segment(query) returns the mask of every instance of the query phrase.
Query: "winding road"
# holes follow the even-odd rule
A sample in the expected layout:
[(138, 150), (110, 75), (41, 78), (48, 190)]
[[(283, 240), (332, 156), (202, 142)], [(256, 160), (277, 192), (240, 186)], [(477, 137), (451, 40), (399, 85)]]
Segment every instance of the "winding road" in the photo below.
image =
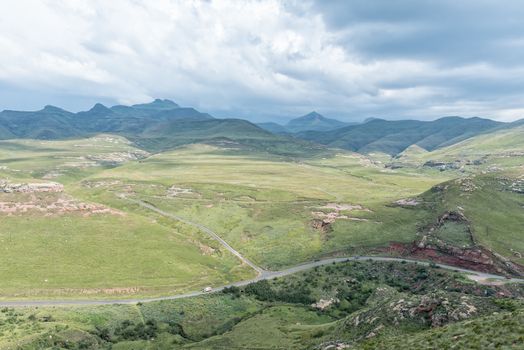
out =
[[(120, 194), (120, 198), (125, 199), (157, 213), (161, 215), (193, 226), (198, 228), (209, 235), (220, 243), (229, 251), (246, 264), (253, 268), (258, 273), (257, 277), (250, 279), (229, 284), (214, 288), (206, 292), (202, 291), (198, 291), (162, 297), (152, 298), (119, 299), (107, 300), (75, 300), (71, 299), (57, 300), (31, 300), (9, 301), (0, 301), (0, 307), (24, 307), (57, 306), (79, 306), (100, 305), (123, 304), (133, 304), (167, 300), (172, 300), (192, 297), (219, 292), (229, 287), (236, 286), (242, 286), (262, 280), (272, 279), (289, 275), (316, 267), (341, 262), (361, 260), (384, 261), (403, 261), (415, 263), (425, 266), (430, 266), (429, 262), (408, 259), (389, 257), (365, 256), (357, 256), (333, 258), (328, 258), (305, 263), (286, 269), (278, 271), (273, 271), (265, 270), (256, 265), (233, 248), (217, 234), (208, 228), (202, 225), (164, 211), (151, 204), (138, 200), (129, 198)], [(524, 279), (516, 278), (507, 278), (503, 276), (486, 273), (465, 269), (443, 264), (434, 264), (443, 269), (461, 272), (467, 274), (475, 279), (489, 279), (517, 283), (524, 283)]]

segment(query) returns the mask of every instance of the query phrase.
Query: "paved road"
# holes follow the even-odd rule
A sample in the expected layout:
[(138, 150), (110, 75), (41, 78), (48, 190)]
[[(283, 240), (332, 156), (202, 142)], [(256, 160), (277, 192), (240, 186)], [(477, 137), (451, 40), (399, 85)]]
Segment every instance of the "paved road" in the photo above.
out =
[[(270, 271), (262, 269), (243, 256), (213, 231), (202, 225), (170, 213), (164, 211), (151, 204), (142, 201), (129, 198), (124, 195), (119, 195), (120, 198), (130, 201), (164, 216), (196, 227), (209, 235), (220, 243), (229, 251), (236, 256), (243, 262), (253, 268), (259, 275), (252, 279), (237, 282), (214, 288), (210, 292), (197, 291), (188, 293), (156, 298), (146, 298), (103, 300), (43, 300), (21, 301), (0, 301), (0, 307), (23, 307), (46, 306), (77, 306), (98, 305), (121, 304), (132, 304), (166, 300), (171, 300), (198, 296), (200, 295), (219, 292), (228, 287), (235, 286), (243, 286), (257, 281), (282, 277), (319, 266), (340, 262), (359, 260), (388, 261), (405, 261), (414, 262), (426, 266), (431, 265), (427, 262), (389, 257), (379, 257), (357, 256), (337, 258), (328, 258), (310, 262), (299, 265), (280, 271)], [(514, 282), (523, 283), (524, 279), (519, 279), (515, 278), (509, 279), (503, 276), (485, 273), (464, 269), (442, 264), (435, 264), (444, 269), (457, 271), (476, 276), (476, 278), (501, 280), (509, 282)]]
[[(299, 265), (280, 271), (264, 271), (258, 276), (252, 279), (237, 282), (214, 288), (209, 292), (198, 291), (170, 296), (154, 298), (121, 299), (107, 300), (44, 300), (22, 301), (0, 301), (0, 307), (24, 307), (47, 306), (78, 306), (99, 305), (122, 304), (131, 304), (142, 303), (166, 300), (172, 300), (198, 296), (222, 291), (225, 288), (233, 286), (241, 286), (258, 281), (266, 279), (271, 279), (285, 276), (316, 267), (334, 263), (359, 260), (388, 261), (405, 261), (412, 262), (429, 267), (430, 263), (414, 260), (389, 257), (382, 257), (352, 256), (354, 257), (331, 258), (310, 262)], [(509, 279), (503, 276), (469, 270), (442, 264), (435, 264), (444, 269), (456, 271), (472, 275), (481, 278), (499, 280), (506, 282), (524, 283), (524, 279), (513, 278)]]

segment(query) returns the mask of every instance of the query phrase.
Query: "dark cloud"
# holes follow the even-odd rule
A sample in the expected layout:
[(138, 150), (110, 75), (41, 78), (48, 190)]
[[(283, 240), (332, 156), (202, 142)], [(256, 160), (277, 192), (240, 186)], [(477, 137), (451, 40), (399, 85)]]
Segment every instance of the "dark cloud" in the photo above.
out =
[[(491, 1), (479, 0), (424, 0), (372, 1), (358, 0), (350, 1), (337, 0), (333, 1), (316, 1), (314, 9), (320, 11), (327, 25), (334, 30), (347, 32), (341, 40), (344, 46), (366, 59), (405, 58), (430, 60), (443, 65), (469, 64), (479, 62), (486, 62), (496, 65), (520, 65), (524, 57), (524, 46), (521, 42), (524, 38), (524, 4), (518, 0)], [(520, 41), (520, 47), (514, 44)]]

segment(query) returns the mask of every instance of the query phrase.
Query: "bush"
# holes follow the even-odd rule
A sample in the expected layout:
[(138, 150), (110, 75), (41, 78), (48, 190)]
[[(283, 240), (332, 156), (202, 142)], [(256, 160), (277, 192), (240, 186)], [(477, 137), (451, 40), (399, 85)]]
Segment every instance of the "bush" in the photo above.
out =
[(241, 289), (240, 288), (235, 286), (230, 286), (232, 287), (227, 287), (222, 290), (223, 293), (226, 294), (231, 294), (236, 297), (240, 297), (241, 293)]
[(252, 283), (246, 286), (244, 292), (248, 295), (252, 295), (257, 299), (263, 301), (279, 301), (292, 303), (307, 304), (314, 302), (314, 299), (311, 297), (309, 289), (303, 286), (299, 286), (293, 287), (289, 290), (285, 290), (277, 291), (273, 289), (267, 280), (263, 280), (255, 283)]
[(183, 328), (180, 324), (173, 321), (170, 321), (168, 325), (169, 326), (167, 330), (168, 332), (169, 333), (173, 335), (179, 335), (184, 338), (187, 338), (187, 334), (185, 332)]
[(267, 280), (263, 280), (247, 285), (245, 289), (245, 294), (252, 295), (259, 300), (264, 301), (271, 301), (275, 300), (275, 293)]
[(494, 303), (500, 308), (504, 310), (513, 311), (514, 311), (518, 308), (517, 307), (516, 303), (512, 300), (508, 299), (494, 299)]
[(109, 333), (106, 329), (102, 330), (104, 333), (99, 332), (99, 335), (102, 339), (113, 342), (125, 340), (148, 340), (153, 338), (157, 336), (158, 330), (158, 326), (156, 320), (149, 320), (144, 323), (139, 323), (135, 324), (129, 320), (124, 320), (121, 325), (116, 328), (114, 332), (114, 338), (109, 336)]

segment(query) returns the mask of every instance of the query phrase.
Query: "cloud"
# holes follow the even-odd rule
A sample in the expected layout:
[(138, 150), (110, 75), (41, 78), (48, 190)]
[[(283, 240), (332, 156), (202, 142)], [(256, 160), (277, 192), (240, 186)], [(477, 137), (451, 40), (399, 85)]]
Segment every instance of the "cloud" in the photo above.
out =
[(48, 102), (74, 109), (82, 109), (99, 100), (109, 103), (130, 103), (143, 102), (156, 97), (171, 98), (184, 105), (191, 105), (219, 116), (245, 117), (257, 120), (287, 118), (315, 109), (329, 116), (350, 120), (376, 116), (396, 118), (435, 118), (446, 114), (483, 115), (507, 120), (522, 117), (524, 88), (523, 61), (524, 45), (523, 4), (509, 0), (502, 7), (491, 1), (326, 1), (257, 1), (91, 0), (8, 0), (0, 2), (0, 107), (33, 108), (45, 98), (51, 98)]

